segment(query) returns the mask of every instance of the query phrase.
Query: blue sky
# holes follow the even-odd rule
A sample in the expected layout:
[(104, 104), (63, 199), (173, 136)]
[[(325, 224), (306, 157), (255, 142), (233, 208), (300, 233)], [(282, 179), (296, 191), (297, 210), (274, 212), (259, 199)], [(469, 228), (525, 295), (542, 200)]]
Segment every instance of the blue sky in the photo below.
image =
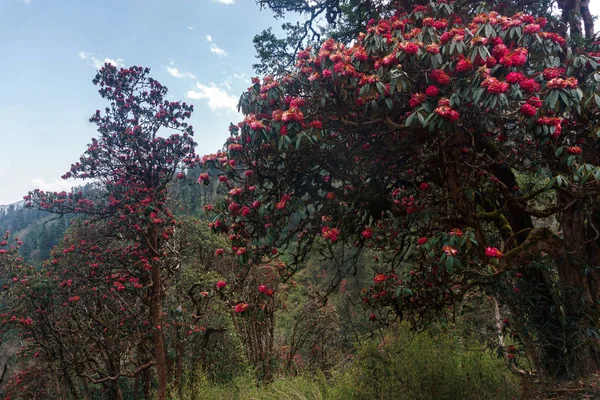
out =
[[(274, 19), (270, 11), (260, 11), (254, 0), (0, 0), (0, 205), (16, 202), (31, 189), (56, 190), (68, 189), (73, 183), (59, 179), (78, 158), (96, 132), (88, 119), (94, 111), (105, 106), (91, 82), (97, 68), (106, 61), (125, 66), (140, 65), (152, 68), (152, 77), (169, 87), (171, 100), (184, 100), (196, 105), (192, 123), (195, 128), (198, 154), (213, 153), (221, 147), (228, 134), (228, 124), (242, 119), (235, 109), (239, 96), (249, 84), (249, 80), (253, 73), (251, 65), (256, 62), (252, 37), (271, 25), (277, 31), (282, 22)], [(600, 4), (591, 1), (594, 15), (599, 14)]]
[(171, 100), (184, 100), (196, 105), (192, 120), (200, 155), (219, 150), (227, 136), (229, 122), (237, 122), (242, 118), (235, 109), (239, 96), (246, 88), (253, 73), (252, 64), (256, 62), (252, 37), (269, 26), (279, 27), (283, 21), (276, 21), (269, 10), (260, 11), (254, 0), (0, 0), (0, 201), (0, 205), (19, 201), (30, 189), (63, 190), (72, 184), (59, 179), (79, 157), (95, 133), (94, 126), (87, 121), (95, 110), (104, 108), (105, 104), (91, 82), (99, 65), (108, 60), (120, 66), (140, 65), (152, 68), (151, 75), (169, 88)]

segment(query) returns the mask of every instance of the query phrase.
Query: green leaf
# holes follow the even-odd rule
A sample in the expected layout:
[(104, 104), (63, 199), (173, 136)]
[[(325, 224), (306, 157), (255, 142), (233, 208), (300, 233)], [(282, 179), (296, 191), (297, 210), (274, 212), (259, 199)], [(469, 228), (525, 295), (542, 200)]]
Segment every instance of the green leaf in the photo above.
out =
[(562, 147), (558, 147), (555, 152), (555, 156), (558, 157), (563, 153), (564, 147), (560, 146)]
[(436, 114), (435, 113), (431, 113), (426, 119), (423, 124), (423, 127), (425, 127), (429, 124)]
[(417, 113), (416, 111), (412, 113), (408, 116), (408, 117), (405, 122), (405, 126), (408, 127), (411, 125)]
[(551, 90), (549, 94), (546, 96), (545, 101), (547, 107), (553, 110), (558, 100), (559, 95), (559, 91), (557, 90)]
[(295, 146), (296, 150), (298, 150), (300, 146), (302, 139), (305, 135), (304, 132), (301, 132), (301, 133), (297, 135)]
[(393, 108), (393, 103), (392, 99), (388, 98), (385, 98), (385, 102), (389, 110), (392, 110)]
[(450, 256), (448, 256), (445, 263), (446, 271), (451, 274), (453, 273), (454, 257)]

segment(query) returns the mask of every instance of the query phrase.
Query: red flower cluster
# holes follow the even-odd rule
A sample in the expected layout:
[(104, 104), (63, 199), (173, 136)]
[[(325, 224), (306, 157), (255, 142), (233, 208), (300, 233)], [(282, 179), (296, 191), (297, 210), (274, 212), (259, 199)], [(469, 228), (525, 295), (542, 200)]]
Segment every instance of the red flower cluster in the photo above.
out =
[(429, 85), (425, 91), (426, 96), (435, 97), (439, 94), (439, 90), (437, 86), (433, 85)]
[(329, 240), (331, 240), (331, 242), (335, 243), (338, 239), (340, 232), (337, 228), (331, 228), (327, 226), (324, 226), (321, 231), (321, 235), (324, 239)]
[(532, 105), (528, 103), (524, 103), (521, 107), (520, 110), (521, 113), (526, 116), (531, 117), (537, 114), (537, 108)]
[(566, 148), (568, 153), (577, 155), (582, 154), (582, 149), (578, 146), (570, 146)]
[(503, 253), (498, 249), (494, 247), (487, 247), (485, 253), (486, 256), (492, 258), (498, 258), (502, 257)]
[(455, 72), (460, 73), (471, 71), (473, 68), (473, 63), (468, 59), (464, 58), (464, 59), (459, 60), (456, 65)]
[(508, 91), (509, 87), (508, 83), (500, 81), (493, 77), (488, 77), (482, 82), (481, 86), (487, 88), (488, 93), (497, 94), (502, 94)]
[(446, 85), (450, 83), (450, 76), (446, 74), (443, 70), (437, 69), (438, 70), (433, 70), (430, 74), (431, 79), (441, 85)]
[(411, 108), (416, 108), (422, 104), (426, 99), (425, 95), (422, 93), (414, 93), (409, 101), (409, 104)]
[(258, 290), (259, 292), (264, 294), (269, 297), (272, 297), (274, 294), (274, 290), (270, 288), (263, 284), (261, 284), (258, 288)]
[(454, 122), (458, 120), (460, 113), (449, 106), (449, 99), (441, 99), (438, 103), (438, 107), (433, 111), (437, 114), (443, 118), (449, 120), (450, 122)]
[(249, 306), (247, 303), (239, 303), (234, 306), (234, 312), (240, 314), (247, 310)]
[(562, 89), (569, 88), (573, 89), (578, 87), (578, 81), (575, 77), (570, 77), (566, 79), (560, 78), (554, 78), (550, 80), (547, 84), (547, 89)]

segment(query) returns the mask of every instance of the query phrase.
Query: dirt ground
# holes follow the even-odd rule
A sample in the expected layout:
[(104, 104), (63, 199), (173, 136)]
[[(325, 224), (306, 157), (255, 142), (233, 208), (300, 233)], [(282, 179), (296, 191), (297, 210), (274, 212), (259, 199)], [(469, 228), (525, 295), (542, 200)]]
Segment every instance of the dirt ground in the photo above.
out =
[(595, 399), (600, 400), (600, 370), (598, 372), (585, 379), (577, 381), (562, 382), (553, 384), (533, 381), (525, 382), (522, 400), (552, 400)]

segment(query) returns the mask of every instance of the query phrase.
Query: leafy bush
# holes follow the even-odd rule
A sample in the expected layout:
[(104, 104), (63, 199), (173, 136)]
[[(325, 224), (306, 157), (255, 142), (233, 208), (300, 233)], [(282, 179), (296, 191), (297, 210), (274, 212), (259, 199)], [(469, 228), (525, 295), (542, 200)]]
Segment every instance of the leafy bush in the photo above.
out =
[(218, 384), (212, 383), (206, 378), (202, 379), (193, 387), (184, 389), (182, 400), (210, 399), (213, 400), (249, 400), (253, 399), (260, 400), (322, 400), (326, 399), (327, 390), (325, 381), (321, 379), (315, 380), (302, 376), (279, 379), (267, 386), (257, 387), (255, 378), (251, 374), (239, 377), (229, 384)]
[(519, 396), (519, 378), (510, 373), (503, 361), (493, 357), (477, 342), (465, 342), (450, 331), (415, 334), (403, 325), (393, 336), (386, 337), (384, 341), (369, 340), (358, 346), (356, 357), (347, 369), (336, 371), (330, 383), (320, 374), (313, 378), (302, 376), (281, 378), (269, 385), (257, 387), (256, 382), (250, 374), (236, 378), (230, 384), (216, 384), (203, 377), (192, 387), (185, 388), (183, 400), (206, 399), (223, 400), (270, 399), (305, 400), (360, 400), (364, 399), (425, 400), (496, 400), (511, 399)]
[(334, 388), (330, 392), (328, 398), (335, 399), (409, 399), (413, 400), (426, 399), (449, 400), (458, 399), (462, 400), (469, 399), (475, 400), (510, 399), (519, 394), (518, 378), (511, 374), (502, 360), (493, 358), (476, 343), (467, 343), (454, 336), (449, 332), (435, 334), (431, 333), (414, 334), (403, 326), (394, 336), (386, 338), (383, 342), (369, 341), (359, 346), (357, 356), (353, 364), (344, 372), (337, 376)]

